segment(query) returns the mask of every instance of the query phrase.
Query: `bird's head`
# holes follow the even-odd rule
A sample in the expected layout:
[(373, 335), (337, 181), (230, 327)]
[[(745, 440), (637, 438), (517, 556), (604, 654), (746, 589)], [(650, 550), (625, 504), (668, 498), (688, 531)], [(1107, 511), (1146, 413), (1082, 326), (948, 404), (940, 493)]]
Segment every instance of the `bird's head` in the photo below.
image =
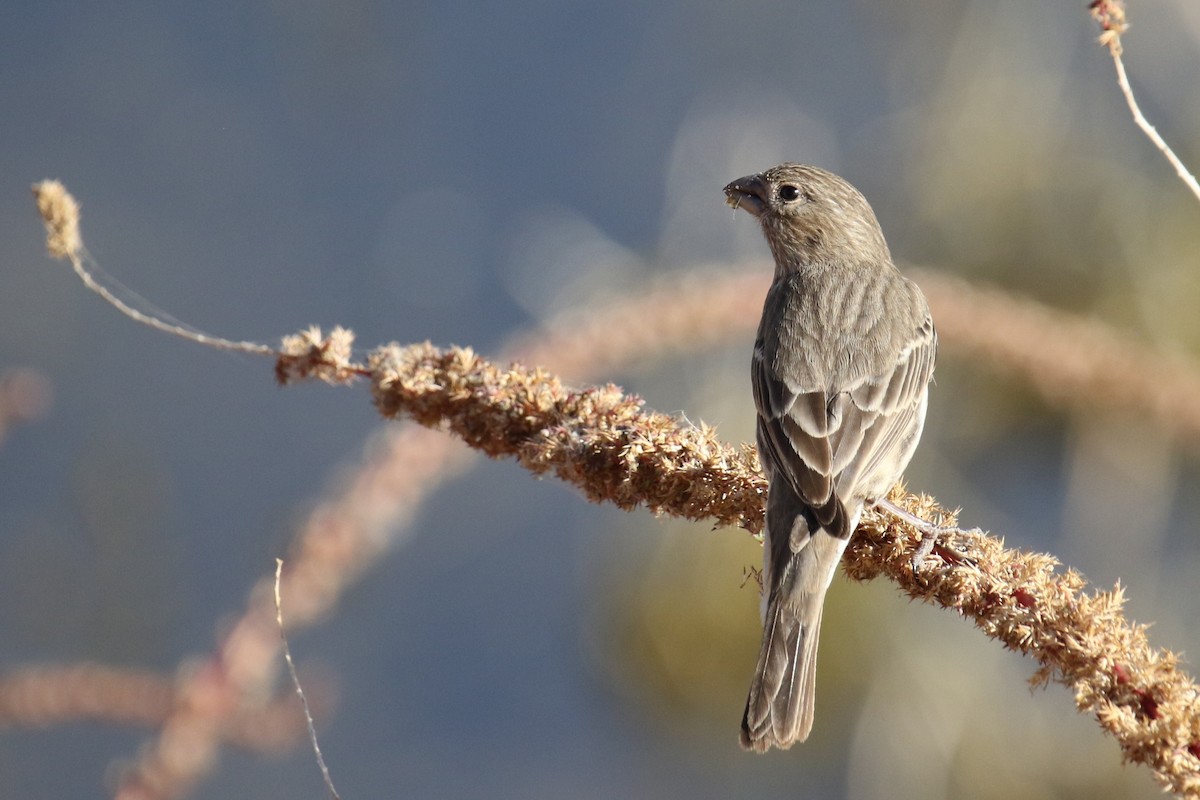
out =
[(735, 209), (740, 208), (758, 218), (774, 255), (777, 267), (784, 269), (848, 259), (859, 261), (870, 259), (890, 263), (890, 254), (873, 211), (861, 193), (842, 178), (816, 167), (792, 163), (785, 163), (757, 174), (737, 179), (725, 186), (726, 202)]

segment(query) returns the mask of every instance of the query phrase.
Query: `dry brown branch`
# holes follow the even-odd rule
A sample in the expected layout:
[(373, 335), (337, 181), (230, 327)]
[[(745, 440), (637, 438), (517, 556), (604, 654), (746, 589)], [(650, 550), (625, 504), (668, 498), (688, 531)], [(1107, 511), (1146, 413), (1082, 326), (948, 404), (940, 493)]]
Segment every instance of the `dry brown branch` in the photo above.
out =
[[(177, 680), (153, 672), (115, 668), (94, 664), (77, 664), (68, 666), (45, 665), (20, 669), (0, 675), (0, 727), (41, 727), (86, 722), (157, 729), (171, 713), (177, 695)], [(254, 752), (279, 752), (295, 745), (304, 735), (304, 720), (288, 697), (284, 696), (256, 709), (237, 709), (225, 719), (220, 731), (224, 741)], [(329, 691), (317, 683), (314, 701), (323, 708), (329, 705)]]
[[(1006, 549), (1002, 541), (986, 535), (970, 536), (970, 566), (943, 564), (933, 573), (914, 575), (908, 565), (911, 554), (910, 533), (876, 509), (866, 513), (843, 563), (848, 576), (864, 581), (885, 574), (911, 597), (960, 612), (990, 637), (1036, 660), (1040, 665), (1030, 681), (1035, 686), (1055, 681), (1073, 690), (1078, 710), (1092, 714), (1105, 731), (1117, 738), (1125, 761), (1149, 765), (1160, 785), (1184, 798), (1200, 796), (1200, 689), (1181, 667), (1176, 653), (1149, 645), (1144, 625), (1128, 622), (1123, 612), (1125, 589), (1088, 591), (1087, 580), (1075, 570), (1056, 571), (1061, 563), (1051, 555)], [(892, 497), (913, 513), (927, 517), (938, 512), (926, 497), (916, 498), (895, 490)]]
[[(462, 348), (440, 349), (424, 345), (379, 347), (368, 359), (375, 405), (385, 417), (408, 416), (425, 425), (442, 425), (489, 456), (511, 456), (534, 472), (551, 471), (595, 500), (693, 519), (708, 519), (756, 531), (761, 527), (764, 484), (748, 451), (719, 443), (713, 432), (648, 410), (613, 386), (573, 391), (546, 372), (517, 365), (503, 369)], [(966, 543), (973, 565), (945, 564), (914, 577), (910, 563), (919, 532), (879, 511), (867, 515), (851, 547), (846, 569), (861, 580), (885, 574), (911, 596), (967, 615), (989, 636), (1038, 660), (1037, 682), (1056, 680), (1073, 689), (1079, 709), (1093, 713), (1104, 729), (1116, 737), (1127, 760), (1151, 766), (1162, 785), (1184, 796), (1200, 792), (1200, 691), (1179, 666), (1176, 654), (1149, 646), (1143, 627), (1129, 622), (1122, 612), (1123, 590), (1086, 592), (1086, 581), (1075, 571), (1055, 574), (1056, 560), (1049, 556), (1005, 549), (1000, 541), (980, 534)], [(930, 500), (896, 491), (892, 499), (926, 519), (952, 518)]]
[(492, 457), (510, 456), (535, 473), (551, 472), (582, 489), (591, 500), (611, 502), (624, 509), (642, 506), (654, 511), (691, 519), (711, 519), (722, 525), (736, 525), (755, 532), (761, 527), (765, 486), (750, 448), (732, 449), (718, 441), (714, 428), (693, 426), (668, 415), (644, 410), (640, 399), (626, 395), (614, 385), (577, 390), (566, 387), (550, 373), (516, 364), (505, 370), (464, 348), (438, 349), (427, 343), (405, 347), (390, 345), (375, 350), (368, 359), (375, 405), (385, 418), (409, 417), (426, 426), (444, 424), (469, 445)]

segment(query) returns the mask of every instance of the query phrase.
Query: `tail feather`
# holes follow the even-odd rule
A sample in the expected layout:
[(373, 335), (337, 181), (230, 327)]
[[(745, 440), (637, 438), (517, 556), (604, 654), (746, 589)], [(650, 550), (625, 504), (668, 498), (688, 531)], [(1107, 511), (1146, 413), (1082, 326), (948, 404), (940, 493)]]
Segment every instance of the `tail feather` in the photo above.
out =
[(764, 549), (764, 569), (766, 596), (763, 640), (742, 723), (741, 742), (745, 748), (762, 752), (771, 747), (786, 748), (807, 738), (813, 726), (816, 660), (824, 599), (860, 513), (861, 504), (847, 509), (835, 495), (819, 509), (805, 502), (787, 482), (772, 480), (769, 492), (766, 519), (767, 534)]
[(786, 748), (807, 738), (813, 726), (815, 702), (815, 670), (823, 597), (823, 592), (797, 608), (784, 597), (776, 596), (768, 608), (762, 646), (742, 722), (741, 743), (744, 748), (762, 752), (771, 747)]

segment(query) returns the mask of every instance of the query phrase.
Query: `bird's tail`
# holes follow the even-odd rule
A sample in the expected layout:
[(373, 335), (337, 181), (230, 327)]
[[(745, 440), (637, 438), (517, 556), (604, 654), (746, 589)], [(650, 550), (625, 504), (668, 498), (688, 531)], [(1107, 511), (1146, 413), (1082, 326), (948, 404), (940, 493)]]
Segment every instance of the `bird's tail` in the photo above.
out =
[(815, 678), (819, 633), (825, 594), (846, 544), (844, 540), (819, 531), (800, 552), (793, 555), (779, 583), (771, 593), (765, 615), (763, 640), (741, 727), (741, 744), (747, 749), (763, 752), (771, 747), (786, 748), (807, 738), (812, 728), (814, 716)]
[(798, 610), (776, 595), (768, 608), (762, 644), (741, 727), (741, 743), (744, 748), (762, 752), (771, 747), (787, 748), (797, 741), (804, 741), (811, 731), (814, 714), (816, 658), (823, 598), (816, 598), (809, 609)]

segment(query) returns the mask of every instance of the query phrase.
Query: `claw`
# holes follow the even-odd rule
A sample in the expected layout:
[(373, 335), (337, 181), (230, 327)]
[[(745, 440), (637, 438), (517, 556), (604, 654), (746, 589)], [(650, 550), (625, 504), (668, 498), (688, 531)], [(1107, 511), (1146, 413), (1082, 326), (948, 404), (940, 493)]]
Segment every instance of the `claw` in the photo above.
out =
[(921, 532), (922, 536), (912, 557), (911, 564), (914, 575), (919, 574), (927, 557), (932, 553), (936, 553), (943, 561), (957, 566), (966, 565), (976, 565), (973, 560), (946, 544), (939, 541), (943, 537), (954, 535), (983, 534), (980, 528), (966, 530), (953, 526), (941, 526), (920, 518), (885, 499), (877, 502), (877, 505), (884, 508), (894, 515), (914, 526)]

